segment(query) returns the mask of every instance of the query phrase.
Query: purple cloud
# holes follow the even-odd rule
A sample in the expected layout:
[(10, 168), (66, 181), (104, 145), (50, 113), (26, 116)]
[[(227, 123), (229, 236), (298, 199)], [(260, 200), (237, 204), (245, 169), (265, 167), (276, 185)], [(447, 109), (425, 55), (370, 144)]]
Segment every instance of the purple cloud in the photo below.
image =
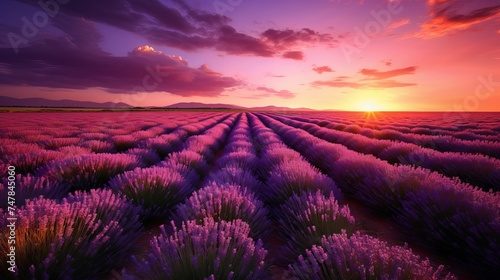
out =
[(255, 96), (263, 97), (276, 96), (281, 98), (288, 99), (295, 97), (295, 94), (287, 90), (281, 90), (279, 91), (271, 88), (265, 87), (257, 87), (256, 89), (260, 91), (266, 92), (266, 94), (257, 95)]
[(319, 66), (317, 67), (313, 67), (313, 71), (314, 71), (319, 74), (325, 73), (328, 72), (335, 72), (328, 66)]
[(304, 53), (301, 51), (288, 51), (282, 54), (283, 59), (284, 58), (296, 60), (303, 60), (304, 58)]

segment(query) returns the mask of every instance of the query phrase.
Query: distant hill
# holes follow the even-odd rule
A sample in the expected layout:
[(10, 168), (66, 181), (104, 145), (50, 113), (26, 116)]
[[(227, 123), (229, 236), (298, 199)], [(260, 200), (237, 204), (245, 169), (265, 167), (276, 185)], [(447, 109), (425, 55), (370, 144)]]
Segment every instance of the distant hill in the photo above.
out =
[[(13, 107), (38, 107), (61, 108), (91, 108), (114, 109), (135, 108), (128, 104), (120, 102), (121, 103), (115, 103), (111, 102), (101, 103), (88, 101), (62, 100), (53, 100), (41, 98), (26, 98), (24, 99), (0, 96), (0, 106)], [(293, 108), (273, 106), (255, 107), (244, 107), (230, 104), (214, 103), (188, 102), (183, 102), (165, 106), (150, 106), (146, 109), (218, 109), (237, 110), (260, 111), (280, 112), (291, 111), (316, 111), (308, 108)]]
[(273, 112), (280, 111), (316, 111), (308, 108), (299, 108), (279, 107), (275, 106), (253, 107), (244, 107), (230, 104), (212, 103), (188, 102), (182, 102), (180, 103), (176, 103), (162, 108), (175, 109), (230, 109), (239, 110), (262, 111), (275, 111)]
[(255, 111), (271, 111), (275, 112), (280, 111), (316, 111), (316, 110), (308, 108), (300, 107), (302, 108), (296, 108), (282, 107), (274, 106), (270, 105), (272, 106), (256, 107), (247, 108), (250, 110)]
[(211, 103), (205, 104), (207, 103), (193, 102), (180, 102), (182, 103), (177, 103), (163, 107), (163, 108), (174, 109), (243, 109), (241, 110), (246, 109), (245, 107), (237, 106), (238, 105), (225, 104), (215, 103)]
[(24, 107), (45, 107), (68, 108), (104, 108), (108, 109), (123, 108), (132, 108), (133, 106), (122, 102), (118, 103), (108, 102), (102, 103), (86, 101), (65, 100), (53, 100), (41, 98), (27, 98), (23, 99), (1, 96), (0, 97), (0, 106), (6, 106), (11, 107), (15, 106)]

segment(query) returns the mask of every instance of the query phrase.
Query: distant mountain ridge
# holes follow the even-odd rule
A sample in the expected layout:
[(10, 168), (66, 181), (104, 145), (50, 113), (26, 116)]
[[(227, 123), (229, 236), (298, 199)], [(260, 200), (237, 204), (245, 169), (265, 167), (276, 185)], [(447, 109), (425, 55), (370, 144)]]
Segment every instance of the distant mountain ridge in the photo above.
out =
[(53, 100), (41, 98), (27, 98), (23, 99), (1, 96), (0, 97), (0, 106), (5, 106), (12, 107), (16, 106), (23, 107), (53, 107), (76, 108), (101, 108), (105, 109), (124, 108), (132, 108), (133, 106), (122, 102), (118, 103), (108, 102), (102, 103), (87, 101), (78, 101), (65, 99), (63, 100)]
[[(42, 98), (23, 98), (25, 99), (0, 96), (0, 106), (15, 107), (44, 107), (67, 108), (91, 108), (114, 109), (119, 109), (134, 108), (134, 106), (122, 102), (118, 103), (108, 102), (102, 103), (87, 101), (78, 101), (65, 99), (63, 100), (53, 100)], [(245, 107), (236, 105), (219, 103), (184, 102), (180, 102), (166, 106), (149, 106), (146, 108), (153, 109), (217, 109), (238, 110), (261, 111), (270, 111), (274, 112), (285, 111), (315, 111), (314, 109), (306, 108), (294, 108), (274, 106), (252, 107)]]
[[(240, 106), (230, 104), (214, 103), (189, 102), (179, 102), (181, 103), (177, 103), (170, 105), (161, 107), (161, 108), (174, 109), (226, 109), (247, 109), (247, 108)], [(151, 107), (154, 108), (160, 108), (158, 107)]]

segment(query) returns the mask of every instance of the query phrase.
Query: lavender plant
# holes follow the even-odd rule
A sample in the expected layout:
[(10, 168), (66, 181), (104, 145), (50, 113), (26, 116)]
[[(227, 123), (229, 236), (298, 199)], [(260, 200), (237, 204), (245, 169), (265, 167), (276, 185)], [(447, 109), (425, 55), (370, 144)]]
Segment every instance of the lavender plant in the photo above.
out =
[(206, 185), (218, 184), (216, 185), (233, 184), (238, 185), (246, 188), (256, 193), (263, 191), (263, 186), (262, 182), (257, 179), (250, 170), (232, 166), (222, 168), (210, 173), (205, 180)]
[(183, 204), (177, 207), (176, 212), (176, 220), (182, 221), (195, 220), (199, 223), (203, 222), (204, 218), (211, 217), (217, 222), (222, 221), (231, 221), (240, 219), (249, 224), (250, 228), (250, 236), (256, 239), (263, 239), (267, 237), (271, 229), (271, 225), (268, 219), (268, 213), (267, 209), (262, 202), (255, 197), (252, 192), (243, 187), (236, 185), (223, 185), (213, 184), (213, 185), (205, 187), (197, 191)]
[(211, 218), (205, 218), (203, 225), (199, 225), (194, 221), (186, 221), (179, 230), (173, 223), (173, 233), (169, 235), (162, 224), (161, 228), (162, 234), (153, 238), (150, 243), (151, 252), (145, 260), (137, 261), (138, 271), (137, 278), (144, 279), (202, 279), (212, 277), (216, 279), (264, 279), (266, 275), (266, 266), (264, 261), (267, 251), (263, 248), (260, 240), (256, 242), (248, 236), (250, 229), (247, 223), (240, 220), (228, 222), (224, 221), (216, 222)]
[(185, 178), (178, 172), (172, 169), (159, 167), (153, 167), (144, 169), (138, 168), (121, 174), (110, 180), (109, 184), (110, 188), (123, 194), (137, 205), (141, 206), (143, 210), (142, 216), (146, 219), (154, 219), (167, 216), (174, 206), (185, 199), (193, 190), (192, 186), (186, 182)]
[(115, 148), (114, 148), (113, 144), (110, 143), (105, 141), (99, 140), (88, 140), (83, 142), (79, 143), (80, 146), (86, 148), (95, 153), (111, 153), (115, 152)]
[(40, 167), (44, 164), (53, 160), (63, 158), (65, 154), (55, 151), (39, 150), (34, 152), (26, 153), (21, 153), (15, 154), (5, 157), (4, 162), (12, 165), (16, 167), (16, 173), (20, 174), (24, 174), (33, 173), (36, 169)]
[(277, 205), (284, 203), (287, 199), (295, 194), (300, 194), (305, 191), (314, 191), (319, 190), (325, 194), (333, 193), (337, 200), (341, 199), (342, 197), (341, 191), (338, 189), (333, 180), (318, 171), (305, 161), (297, 161), (297, 160), (276, 165), (274, 169), (271, 173), (266, 183), (267, 188), (263, 193), (266, 200)]
[[(18, 174), (16, 177), (16, 186), (15, 191), (16, 207), (22, 207), (27, 199), (34, 199), (42, 196), (47, 199), (61, 199), (69, 193), (69, 186), (63, 185), (56, 181), (52, 181), (44, 177), (38, 177), (31, 175), (26, 175)], [(8, 193), (7, 182), (7, 177), (5, 177), (2, 185), (0, 185), (0, 197), (7, 198)], [(0, 204), (1, 208), (7, 209), (7, 199), (1, 199)]]
[[(133, 241), (138, 237), (141, 226), (138, 216), (139, 209), (130, 204), (125, 198), (117, 196), (109, 190), (93, 190), (89, 193), (78, 193), (68, 199), (58, 203), (54, 200), (42, 199), (27, 201), (25, 206), (17, 211), (16, 240), (16, 274), (7, 270), (7, 243), (3, 241), (0, 245), (1, 256), (0, 275), (2, 279), (94, 279), (100, 277), (111, 270), (130, 249)], [(3, 236), (8, 229), (3, 226), (0, 230)]]
[(288, 250), (292, 255), (282, 254), (286, 258), (292, 257), (294, 258), (305, 249), (321, 242), (322, 236), (328, 236), (337, 233), (341, 233), (343, 229), (349, 232), (353, 229), (355, 221), (354, 217), (350, 213), (348, 205), (340, 207), (332, 192), (329, 196), (326, 196), (319, 191), (315, 192), (307, 191), (298, 195), (296, 194), (291, 197), (274, 212), (278, 220), (279, 234), (284, 241)]
[(90, 154), (88, 155), (79, 156), (56, 160), (48, 163), (38, 169), (36, 173), (40, 176), (46, 176), (47, 178), (70, 186), (70, 191), (81, 190), (86, 190), (100, 188), (109, 181), (110, 178), (127, 170), (131, 170), (138, 165), (137, 156), (121, 154)]
[(431, 266), (429, 260), (422, 260), (409, 249), (405, 247), (394, 246), (390, 247), (384, 242), (367, 235), (363, 235), (358, 232), (349, 237), (344, 232), (340, 234), (335, 234), (327, 237), (323, 237), (320, 246), (313, 245), (311, 249), (306, 251), (304, 255), (299, 256), (298, 261), (290, 265), (285, 273), (285, 278), (302, 279), (416, 279), (456, 279), (452, 274), (443, 275), (444, 266), (440, 266), (436, 269)]
[(177, 163), (183, 164), (192, 168), (200, 175), (205, 175), (208, 170), (208, 166), (203, 156), (195, 152), (187, 150), (183, 150), (181, 151), (170, 154), (168, 160)]

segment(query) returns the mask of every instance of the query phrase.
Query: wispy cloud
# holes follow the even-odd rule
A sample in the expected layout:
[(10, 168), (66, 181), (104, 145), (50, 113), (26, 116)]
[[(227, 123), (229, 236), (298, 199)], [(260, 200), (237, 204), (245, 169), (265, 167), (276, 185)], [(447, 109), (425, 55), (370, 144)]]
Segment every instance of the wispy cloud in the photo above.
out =
[(405, 18), (397, 21), (395, 21), (388, 25), (387, 29), (393, 30), (409, 24), (410, 23), (410, 19), (409, 18)]
[(364, 68), (359, 71), (362, 77), (357, 77), (339, 76), (330, 80), (322, 80), (314, 81), (310, 84), (314, 87), (321, 87), (326, 86), (331, 87), (360, 89), (361, 88), (368, 88), (379, 89), (386, 88), (405, 87), (418, 85), (415, 83), (402, 82), (393, 80), (387, 80), (390, 78), (402, 75), (414, 74), (417, 68), (415, 65), (410, 67), (402, 68), (389, 71), (382, 71)]
[(315, 66), (314, 68), (313, 66), (313, 71), (314, 71), (319, 74), (325, 73), (328, 72), (335, 72), (328, 66)]
[(257, 87), (256, 90), (265, 92), (265, 94), (259, 94), (255, 95), (255, 97), (267, 97), (274, 96), (286, 99), (289, 99), (295, 97), (296, 94), (291, 92), (287, 90), (277, 90), (267, 87)]
[(304, 53), (301, 51), (288, 51), (284, 53), (283, 52), (282, 57), (285, 58), (295, 60), (303, 60), (304, 58)]
[(364, 68), (359, 71), (361, 74), (369, 77), (369, 79), (385, 79), (397, 76), (410, 74), (414, 74), (417, 68), (416, 66), (409, 66), (411, 67), (407, 67), (388, 71), (381, 71), (374, 69), (370, 69)]
[(497, 1), (472, 0), (468, 1), (454, 0), (428, 0), (427, 4), (430, 10), (430, 16), (432, 18), (421, 25), (421, 30), (411, 36), (423, 38), (433, 38), (455, 33), (459, 31), (467, 30), (470, 27), (476, 24), (487, 21), (500, 16), (500, 6)]

